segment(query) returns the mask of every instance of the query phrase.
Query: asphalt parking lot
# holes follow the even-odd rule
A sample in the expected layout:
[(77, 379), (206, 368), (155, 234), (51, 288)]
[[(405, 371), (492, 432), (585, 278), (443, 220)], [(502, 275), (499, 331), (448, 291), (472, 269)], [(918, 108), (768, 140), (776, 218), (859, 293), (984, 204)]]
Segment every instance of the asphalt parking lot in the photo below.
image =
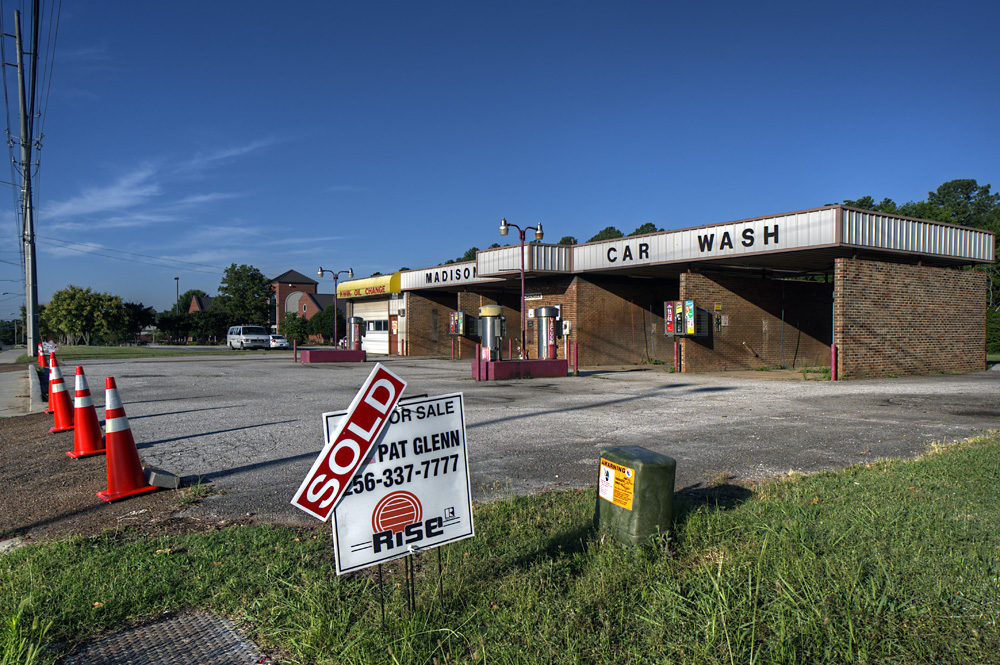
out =
[[(379, 360), (410, 384), (403, 397), (463, 392), (474, 500), (486, 500), (500, 492), (530, 493), (548, 489), (589, 487), (595, 483), (601, 446), (641, 445), (677, 459), (677, 489), (696, 487), (725, 478), (743, 484), (790, 471), (811, 472), (889, 457), (909, 457), (921, 453), (930, 442), (950, 441), (998, 427), (1000, 408), (1000, 372), (830, 383), (765, 372), (695, 375), (671, 374), (655, 368), (605, 368), (584, 370), (581, 377), (478, 383), (472, 380), (468, 362), (394, 357)], [(105, 376), (114, 376), (144, 464), (175, 472), (191, 483), (200, 477), (222, 492), (201, 502), (191, 511), (218, 517), (250, 516), (283, 523), (316, 523), (288, 503), (323, 445), (322, 413), (346, 408), (374, 364), (297, 364), (284, 352), (223, 358), (82, 361), (102, 419)]]

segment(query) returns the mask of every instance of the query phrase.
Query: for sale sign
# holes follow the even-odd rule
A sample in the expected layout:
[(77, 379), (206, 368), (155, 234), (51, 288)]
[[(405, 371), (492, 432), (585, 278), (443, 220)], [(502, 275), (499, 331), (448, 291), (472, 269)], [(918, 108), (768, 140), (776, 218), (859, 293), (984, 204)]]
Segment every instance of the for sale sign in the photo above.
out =
[(377, 441), (400, 397), (407, 383), (380, 364), (377, 364), (332, 433), (328, 430), (327, 442), (325, 446), (291, 501), (292, 505), (324, 521), (328, 518), (361, 464), (366, 460), (373, 444)]
[[(463, 398), (461, 393), (416, 399), (399, 405), (389, 418), (389, 424), (368, 460), (353, 478), (333, 513), (333, 530), (337, 574), (345, 573), (473, 536), (474, 532), (466, 445)], [(344, 413), (324, 414), (327, 431), (336, 431)]]

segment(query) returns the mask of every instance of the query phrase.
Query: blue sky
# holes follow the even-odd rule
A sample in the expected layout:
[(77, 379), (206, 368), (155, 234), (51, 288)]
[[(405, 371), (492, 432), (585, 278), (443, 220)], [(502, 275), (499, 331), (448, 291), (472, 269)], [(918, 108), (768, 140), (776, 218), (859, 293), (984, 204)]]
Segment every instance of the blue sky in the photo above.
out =
[[(680, 228), (810, 208), (867, 195), (919, 201), (947, 179), (972, 178), (1000, 189), (999, 4), (983, 2), (519, 2), (253, 2), (255, 1), (65, 2), (61, 9), (51, 84), (44, 102), (36, 198), (40, 303), (70, 283), (162, 309), (172, 306), (177, 276), (181, 293), (195, 287), (215, 295), (226, 265), (251, 264), (270, 277), (292, 268), (312, 277), (318, 265), (359, 275), (432, 266), (500, 241), (499, 218), (524, 226), (541, 222), (552, 243), (569, 234), (583, 241), (610, 224), (628, 233), (645, 222)], [(11, 196), (0, 211), (0, 291), (23, 291), (18, 252), (19, 229)], [(13, 68), (7, 68), (11, 128), (17, 130)], [(24, 301), (16, 296), (0, 296), (0, 319)], [(5, 30), (12, 33), (14, 4), (3, 3)], [(320, 291), (333, 292), (329, 276)]]

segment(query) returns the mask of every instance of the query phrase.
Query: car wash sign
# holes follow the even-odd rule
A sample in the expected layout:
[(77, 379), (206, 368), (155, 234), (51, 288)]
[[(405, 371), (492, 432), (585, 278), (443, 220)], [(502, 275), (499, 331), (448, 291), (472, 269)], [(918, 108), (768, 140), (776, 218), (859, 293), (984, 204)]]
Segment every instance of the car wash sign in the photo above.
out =
[(311, 515), (325, 521), (347, 489), (349, 482), (366, 459), (386, 426), (407, 382), (377, 363), (369, 376), (332, 433), (327, 432), (326, 444), (290, 503)]
[[(399, 405), (390, 416), (388, 425), (367, 460), (353, 477), (333, 513), (333, 534), (338, 575), (474, 536), (462, 393), (416, 399)], [(345, 412), (324, 414), (325, 429), (330, 432), (338, 431)]]

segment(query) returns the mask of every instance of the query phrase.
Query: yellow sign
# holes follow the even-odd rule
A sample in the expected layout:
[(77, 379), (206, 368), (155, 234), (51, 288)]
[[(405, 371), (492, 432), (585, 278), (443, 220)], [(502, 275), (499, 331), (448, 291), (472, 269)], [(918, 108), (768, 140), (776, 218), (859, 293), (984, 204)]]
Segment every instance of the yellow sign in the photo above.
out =
[(385, 295), (393, 293), (400, 293), (400, 286), (401, 282), (400, 273), (396, 272), (392, 274), (348, 281), (340, 283), (337, 290), (337, 297), (341, 299), (347, 299)]
[(633, 502), (635, 473), (634, 469), (613, 463), (601, 457), (600, 463), (599, 494), (601, 498), (621, 507), (631, 511)]

